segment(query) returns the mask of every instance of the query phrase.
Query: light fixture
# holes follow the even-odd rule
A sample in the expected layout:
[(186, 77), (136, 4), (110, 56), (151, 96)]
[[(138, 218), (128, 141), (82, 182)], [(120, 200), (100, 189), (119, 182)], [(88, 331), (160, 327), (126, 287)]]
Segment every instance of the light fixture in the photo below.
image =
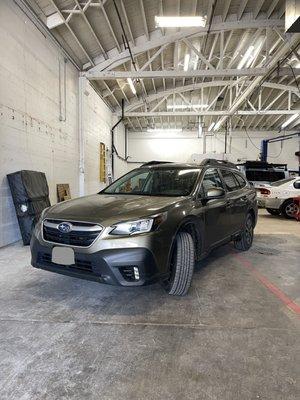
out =
[(133, 80), (131, 78), (127, 78), (127, 81), (133, 94), (135, 95), (136, 94), (136, 90), (134, 84), (133, 85)]
[(294, 114), (289, 118), (282, 124), (281, 129), (283, 129), (288, 126), (288, 125), (298, 117), (299, 117), (299, 114)]
[(182, 129), (178, 128), (177, 130), (177, 128), (171, 129), (173, 128), (168, 129), (160, 128), (162, 129), (156, 128), (152, 128), (154, 129), (148, 128), (147, 131), (149, 133), (163, 132), (164, 133), (171, 133), (182, 132)]
[(218, 130), (221, 125), (221, 120), (219, 120), (214, 126), (214, 131)]
[(198, 104), (185, 104), (181, 105), (167, 105), (167, 109), (187, 109), (191, 108), (198, 109), (206, 108), (209, 106), (206, 104), (202, 104), (204, 105)]
[(184, 71), (187, 71), (189, 66), (190, 55), (191, 54), (187, 53), (184, 58), (184, 68), (183, 66)]
[(237, 69), (242, 69), (248, 60), (251, 56), (251, 54), (254, 50), (254, 46), (250, 46), (247, 50), (246, 52), (239, 63), (237, 67)]
[(198, 55), (194, 60), (194, 68), (193, 66), (194, 70), (197, 70), (199, 58)]
[(215, 125), (215, 122), (212, 122), (210, 126), (208, 127), (208, 131), (211, 131)]
[(155, 16), (155, 23), (156, 27), (163, 27), (167, 28), (178, 27), (205, 27), (206, 23), (206, 18), (199, 16)]

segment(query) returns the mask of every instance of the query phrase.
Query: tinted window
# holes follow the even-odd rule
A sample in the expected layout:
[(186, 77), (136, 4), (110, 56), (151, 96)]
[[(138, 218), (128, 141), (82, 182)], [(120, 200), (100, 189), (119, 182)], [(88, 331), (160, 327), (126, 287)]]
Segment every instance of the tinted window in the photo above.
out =
[(284, 171), (261, 170), (260, 170), (247, 170), (246, 172), (246, 176), (249, 181), (260, 181), (273, 182), (284, 178), (286, 176), (285, 175)]
[(235, 178), (232, 172), (226, 170), (222, 170), (221, 172), (225, 183), (226, 188), (228, 191), (232, 191), (236, 190), (240, 188), (239, 184)]
[(247, 183), (243, 177), (238, 174), (234, 174), (234, 176), (238, 182), (240, 187), (241, 188), (245, 187)]
[(206, 195), (207, 191), (212, 188), (224, 188), (223, 184), (217, 169), (213, 168), (206, 170), (202, 183), (201, 190), (201, 194)]
[(276, 186), (274, 187), (280, 186), (293, 180), (295, 178), (289, 178), (285, 179), (282, 179), (277, 181), (270, 184), (270, 186)]
[(299, 190), (300, 188), (300, 180), (296, 181), (293, 183), (294, 188)]
[(190, 194), (193, 189), (200, 170), (199, 168), (179, 168), (171, 167), (169, 168), (152, 168), (142, 169), (144, 168), (137, 169), (127, 174), (119, 179), (103, 191), (100, 193), (130, 194), (156, 196), (185, 196)]

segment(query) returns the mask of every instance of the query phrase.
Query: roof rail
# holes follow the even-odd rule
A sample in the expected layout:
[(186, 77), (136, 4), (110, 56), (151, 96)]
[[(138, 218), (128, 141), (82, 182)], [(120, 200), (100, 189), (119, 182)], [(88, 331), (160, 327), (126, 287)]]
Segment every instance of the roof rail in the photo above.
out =
[(169, 161), (158, 161), (152, 160), (154, 161), (150, 161), (145, 163), (141, 165), (141, 167), (155, 165), (162, 164), (173, 163)]
[(207, 158), (209, 159), (204, 159), (201, 163), (201, 165), (205, 165), (222, 166), (226, 166), (232, 168), (237, 168), (235, 164), (231, 162), (224, 160), (211, 159)]

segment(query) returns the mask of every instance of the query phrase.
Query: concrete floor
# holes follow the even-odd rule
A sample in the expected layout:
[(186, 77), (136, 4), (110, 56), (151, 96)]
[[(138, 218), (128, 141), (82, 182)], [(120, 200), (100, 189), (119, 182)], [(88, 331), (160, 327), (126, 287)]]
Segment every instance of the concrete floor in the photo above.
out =
[(2, 272), (0, 282), (0, 398), (24, 400), (81, 399), (121, 400), (162, 399), (166, 400), (199, 399), (245, 400), (252, 399), (300, 399), (300, 332), (299, 328), (300, 282), (299, 254), (300, 242), (300, 223), (270, 216), (261, 210), (253, 248), (248, 253), (236, 253), (230, 245), (217, 250), (197, 268), (190, 293), (184, 298), (169, 297), (159, 286), (133, 289), (117, 288), (58, 275), (30, 268), (29, 249), (18, 244), (0, 249), (0, 267)]

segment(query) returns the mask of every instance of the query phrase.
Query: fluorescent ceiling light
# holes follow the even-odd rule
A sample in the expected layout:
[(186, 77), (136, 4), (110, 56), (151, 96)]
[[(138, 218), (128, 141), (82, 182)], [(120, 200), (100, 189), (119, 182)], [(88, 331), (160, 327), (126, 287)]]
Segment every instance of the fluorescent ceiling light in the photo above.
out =
[(187, 53), (184, 58), (184, 68), (183, 66), (184, 71), (187, 71), (189, 66), (190, 55), (191, 54)]
[(237, 67), (237, 69), (242, 69), (246, 62), (248, 61), (249, 57), (251, 57), (251, 54), (254, 50), (254, 46), (250, 46), (247, 50), (246, 52), (239, 63)]
[(214, 131), (218, 130), (221, 125), (221, 120), (219, 120), (214, 126)]
[(206, 108), (209, 106), (206, 104), (202, 104), (204, 105), (198, 104), (192, 104), (186, 105), (188, 104), (184, 104), (182, 105), (167, 105), (167, 109), (186, 109), (190, 108), (199, 109)]
[(147, 129), (147, 132), (151, 133), (158, 132), (169, 133), (182, 132), (182, 129), (165, 129), (161, 128), (161, 129), (158, 128), (150, 129), (151, 128)]
[(198, 63), (199, 59), (199, 57), (196, 57), (194, 60), (194, 70), (197, 70)]
[(166, 27), (164, 28), (171, 27), (169, 28), (176, 27), (205, 27), (206, 23), (206, 18), (199, 16), (180, 16), (182, 17), (176, 16), (155, 16), (155, 21), (156, 27)]
[(63, 24), (64, 22), (64, 21), (60, 15), (60, 14), (56, 12), (57, 13), (52, 14), (46, 18), (46, 24), (49, 29), (52, 29)]
[(136, 90), (132, 80), (131, 78), (127, 78), (127, 81), (131, 89), (131, 90), (135, 96), (136, 93)]
[(283, 130), (286, 127), (293, 121), (298, 117), (299, 117), (299, 114), (294, 114), (284, 122), (281, 127)]
[(215, 122), (212, 122), (210, 126), (208, 127), (208, 131), (211, 131), (215, 125)]

